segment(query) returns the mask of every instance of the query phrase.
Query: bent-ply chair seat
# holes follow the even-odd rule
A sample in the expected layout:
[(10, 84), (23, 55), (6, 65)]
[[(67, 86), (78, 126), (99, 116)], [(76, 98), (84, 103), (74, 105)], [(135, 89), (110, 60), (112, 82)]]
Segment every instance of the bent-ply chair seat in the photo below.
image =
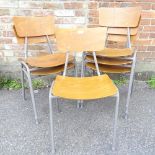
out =
[[(131, 60), (119, 59), (115, 58), (114, 60), (114, 58), (100, 57), (98, 55), (97, 60), (97, 61), (99, 64), (112, 65), (125, 65), (133, 63), (132, 62)], [(92, 55), (88, 55), (87, 54), (86, 59), (88, 62), (93, 62), (94, 60), (93, 56)]]
[(134, 53), (133, 52), (131, 49), (127, 48), (120, 49), (114, 48), (106, 48), (102, 51), (100, 51), (96, 52), (97, 57), (98, 56), (111, 57), (121, 57), (130, 56)]
[[(127, 73), (131, 72), (131, 68), (130, 67), (120, 66), (109, 65), (105, 65), (99, 64), (99, 68), (101, 72), (108, 73)], [(86, 65), (87, 67), (92, 69), (95, 70), (96, 70), (96, 67), (94, 63), (87, 63)]]
[[(47, 75), (56, 74), (62, 72), (64, 69), (64, 65), (59, 65), (61, 66), (53, 67), (43, 68), (33, 71), (32, 70), (32, 75), (37, 75), (41, 76), (42, 74), (42, 76)], [(69, 65), (68, 63), (68, 69), (70, 69), (74, 67), (74, 64), (70, 63)]]
[[(54, 54), (49, 54), (44, 56), (34, 57), (30, 57), (26, 59), (26, 63), (33, 67), (54, 67), (65, 64), (66, 56), (66, 54), (64, 53), (56, 53)], [(70, 56), (69, 59), (69, 61), (72, 61), (74, 59), (73, 56)]]
[(85, 100), (96, 99), (102, 98), (110, 96), (113, 96), (118, 93), (116, 92), (118, 91), (116, 86), (114, 85), (112, 80), (105, 74), (105, 75), (90, 77), (86, 77), (82, 78), (78, 77), (71, 77), (57, 76), (53, 86), (53, 90), (51, 93), (55, 96), (64, 98), (69, 99)]

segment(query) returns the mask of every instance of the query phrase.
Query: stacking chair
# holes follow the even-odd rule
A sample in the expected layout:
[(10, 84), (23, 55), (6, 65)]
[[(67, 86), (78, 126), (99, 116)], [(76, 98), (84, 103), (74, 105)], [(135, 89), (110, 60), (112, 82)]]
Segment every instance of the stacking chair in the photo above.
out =
[[(63, 53), (54, 53), (52, 49), (51, 42), (51, 38), (54, 37), (54, 17), (50, 16), (46, 16), (42, 17), (15, 17), (13, 18), (14, 24), (14, 29), (17, 39), (20, 44), (24, 44), (24, 58), (19, 61), (21, 65), (21, 72), (22, 90), (23, 96), (25, 100), (24, 76), (25, 74), (27, 76), (32, 101), (33, 107), (36, 123), (38, 123), (38, 119), (37, 115), (36, 106), (34, 95), (34, 91), (32, 86), (32, 82), (31, 75), (43, 76), (48, 75), (59, 73), (63, 71), (64, 70), (65, 58), (65, 54)], [(35, 45), (39, 43), (47, 43), (49, 49), (48, 52), (37, 52), (41, 54), (39, 54), (35, 56), (29, 56), (28, 50), (28, 46), (29, 44), (33, 44)], [(69, 63), (69, 68), (73, 67), (73, 64)], [(74, 58), (70, 56), (69, 60), (73, 59)]]
[[(126, 104), (126, 108), (125, 117), (127, 118), (128, 114), (128, 110), (130, 98), (132, 90), (133, 81), (136, 62), (136, 52), (133, 47), (132, 44), (135, 42), (137, 34), (139, 24), (141, 15), (141, 8), (139, 7), (129, 7), (125, 8), (100, 8), (99, 11), (99, 26), (103, 27), (107, 27), (107, 32), (106, 47), (104, 50), (96, 52), (97, 58), (97, 60), (99, 64), (100, 71), (104, 73), (130, 73), (130, 77), (129, 84), (127, 99)], [(89, 54), (89, 51), (85, 59), (86, 65), (88, 67), (94, 70), (96, 70), (95, 64), (93, 60), (93, 56)], [(112, 42), (117, 43), (118, 47), (111, 47), (108, 45), (109, 41)], [(120, 43), (122, 47), (120, 47)]]
[[(113, 144), (112, 148), (115, 149), (116, 130), (117, 126), (117, 122), (119, 103), (119, 92), (117, 88), (114, 84), (112, 80), (106, 74), (102, 75), (100, 75), (100, 73), (96, 57), (96, 51), (104, 50), (106, 35), (107, 28), (78, 28), (75, 30), (70, 30), (66, 31), (62, 30), (61, 29), (56, 31), (57, 46), (58, 46), (59, 51), (66, 52), (66, 57), (65, 66), (64, 70), (63, 75), (58, 75), (55, 80), (52, 84), (49, 94), (49, 98), (50, 120), (51, 138), (52, 150), (53, 154), (55, 150), (54, 143), (53, 124), (53, 113), (52, 106), (54, 103), (54, 99), (58, 98), (69, 99), (78, 101), (82, 100), (82, 101), (102, 98), (109, 97), (116, 97), (115, 118), (114, 123), (113, 140)], [(66, 73), (68, 65), (69, 55), (73, 52), (82, 52), (85, 51), (90, 51), (93, 55), (94, 60), (98, 76), (86, 77), (72, 77), (66, 76)]]

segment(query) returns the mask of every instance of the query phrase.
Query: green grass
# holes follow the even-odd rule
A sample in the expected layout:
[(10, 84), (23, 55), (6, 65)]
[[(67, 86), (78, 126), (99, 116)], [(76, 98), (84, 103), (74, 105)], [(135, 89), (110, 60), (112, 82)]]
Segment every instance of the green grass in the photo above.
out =
[(155, 76), (152, 76), (146, 83), (148, 84), (149, 88), (151, 88), (155, 89)]
[(125, 84), (127, 84), (127, 79), (125, 77), (121, 76), (118, 80), (113, 80), (114, 82), (117, 86), (121, 86)]
[(40, 79), (35, 79), (37, 80), (33, 80), (32, 83), (34, 89), (39, 89), (44, 88), (48, 85), (45, 83), (46, 82)]
[[(22, 85), (19, 79), (15, 79), (8, 77), (3, 77), (5, 76), (1, 77), (0, 78), (0, 89), (5, 89), (14, 90), (18, 90), (22, 88)], [(34, 89), (39, 89), (43, 88), (47, 86), (47, 83), (44, 83), (46, 82), (40, 79), (34, 79), (36, 80), (32, 80), (32, 84)], [(25, 88), (28, 88), (27, 84), (26, 86), (25, 84)]]
[(2, 88), (16, 90), (21, 89), (22, 85), (21, 86), (20, 80), (16, 79), (13, 79), (5, 77), (0, 77), (0, 89), (4, 89)]

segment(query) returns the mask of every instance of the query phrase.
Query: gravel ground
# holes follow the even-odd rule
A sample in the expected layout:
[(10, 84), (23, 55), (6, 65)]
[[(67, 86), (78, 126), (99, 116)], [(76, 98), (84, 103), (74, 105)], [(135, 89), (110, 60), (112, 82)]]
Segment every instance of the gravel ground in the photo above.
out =
[[(62, 103), (61, 106), (62, 113), (57, 113), (57, 106), (54, 104), (54, 124), (56, 151), (56, 155), (155, 155), (155, 90), (150, 90), (144, 82), (136, 82), (129, 110), (129, 119), (127, 120), (123, 119), (123, 113), (125, 109), (125, 102), (127, 91), (127, 87), (123, 85), (120, 89), (120, 104), (117, 135), (117, 151), (111, 151), (112, 133), (112, 129), (114, 114), (114, 107), (115, 103), (113, 98), (109, 98), (102, 100), (94, 100), (85, 102), (84, 109), (76, 109), (76, 101), (60, 100), (58, 101)], [(1, 90), (0, 93), (0, 155), (51, 155), (49, 133), (49, 120), (48, 97), (48, 89), (42, 89), (36, 94), (37, 108), (40, 123), (37, 126), (34, 122), (34, 117), (29, 93), (27, 91), (27, 101), (23, 101), (20, 91), (13, 91)]]

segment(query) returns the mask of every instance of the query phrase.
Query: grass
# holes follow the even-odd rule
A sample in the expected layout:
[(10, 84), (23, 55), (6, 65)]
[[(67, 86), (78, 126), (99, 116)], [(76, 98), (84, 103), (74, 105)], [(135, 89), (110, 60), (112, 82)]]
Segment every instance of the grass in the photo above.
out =
[(121, 85), (127, 84), (127, 79), (125, 77), (121, 76), (120, 77), (118, 80), (113, 80), (116, 85), (119, 86), (123, 86)]
[[(15, 79), (8, 77), (3, 77), (5, 76), (1, 77), (0, 78), (0, 89), (5, 89), (14, 90), (18, 90), (22, 88), (22, 85), (19, 79)], [(36, 80), (32, 80), (32, 84), (34, 89), (39, 89), (43, 88), (47, 86), (47, 83), (44, 83), (46, 82), (40, 79), (34, 79)], [(29, 86), (25, 85), (25, 89), (26, 88)]]
[(22, 86), (19, 80), (17, 79), (13, 79), (5, 77), (0, 77), (0, 89), (4, 89), (2, 88), (7, 89), (11, 89), (16, 90), (21, 89)]
[(151, 88), (155, 89), (155, 76), (152, 76), (146, 83), (148, 84), (149, 88)]
[(34, 89), (38, 89), (45, 88), (47, 85), (47, 83), (44, 83), (46, 82), (40, 79), (35, 79), (37, 80), (32, 80), (32, 85)]

